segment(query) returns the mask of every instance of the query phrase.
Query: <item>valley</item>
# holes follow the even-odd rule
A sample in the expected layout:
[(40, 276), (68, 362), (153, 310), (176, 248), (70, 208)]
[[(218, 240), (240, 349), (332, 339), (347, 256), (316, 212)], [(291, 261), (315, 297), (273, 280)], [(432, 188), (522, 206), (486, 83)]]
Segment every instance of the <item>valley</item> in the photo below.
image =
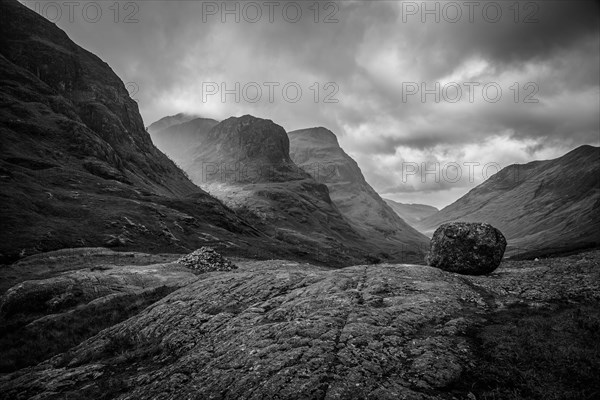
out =
[[(509, 47), (504, 36), (539, 39), (546, 55), (569, 48), (566, 37), (556, 41), (549, 32), (559, 32), (561, 18), (553, 19), (542, 40), (513, 20), (505, 33), (501, 22), (474, 36), (458, 23), (442, 35), (435, 28), (413, 37), (415, 26), (402, 23), (402, 38), (392, 35), (399, 16), (396, 2), (327, 2), (340, 19), (320, 26), (319, 5), (295, 4), (316, 14), (290, 24), (243, 25), (188, 21), (198, 2), (127, 2), (141, 18), (136, 23), (71, 21), (72, 25), (42, 15), (20, 0), (1, 0), (0, 13), (0, 400), (37, 399), (248, 399), (575, 400), (600, 398), (600, 152), (586, 107), (596, 101), (597, 85), (582, 93), (560, 92), (565, 87), (583, 87), (587, 64), (594, 66), (595, 30), (583, 47), (531, 65), (517, 60), (520, 69), (563, 78), (532, 111), (491, 102), (482, 106), (460, 103), (447, 114), (449, 104), (400, 104), (392, 95), (399, 82), (387, 82), (413, 68), (440, 79), (462, 75), (515, 74), (512, 56), (535, 51), (538, 42)], [(287, 79), (306, 72), (305, 79), (338, 79), (348, 83), (338, 95), (341, 102), (261, 104), (191, 103), (201, 79), (246, 79), (267, 66)], [(394, 167), (417, 155), (434, 159), (492, 156), (529, 161), (507, 166), (440, 211), (424, 203), (455, 188), (451, 184), (388, 186), (398, 175)], [(459, 58), (444, 51), (472, 47), (474, 52), (453, 70), (443, 70)], [(147, 84), (137, 100), (128, 89), (131, 75)], [(575, 85), (552, 68), (578, 69)], [(558, 149), (570, 149), (553, 159), (537, 159)], [(284, 38), (290, 31), (304, 39), (291, 45)], [(492, 59), (508, 47), (513, 54), (500, 61)], [(334, 28), (335, 45), (321, 48)], [(340, 89), (335, 82), (316, 83), (316, 87)], [(569, 63), (582, 54), (592, 54), (578, 65)], [(419, 55), (409, 53), (412, 42), (418, 43)], [(573, 106), (568, 124), (561, 112)], [(110, 39), (110, 52), (97, 51)], [(428, 57), (427, 48), (444, 47)], [(401, 197), (415, 194), (415, 205)], [(447, 41), (458, 34), (460, 46)], [(86, 48), (108, 58), (109, 64)]]

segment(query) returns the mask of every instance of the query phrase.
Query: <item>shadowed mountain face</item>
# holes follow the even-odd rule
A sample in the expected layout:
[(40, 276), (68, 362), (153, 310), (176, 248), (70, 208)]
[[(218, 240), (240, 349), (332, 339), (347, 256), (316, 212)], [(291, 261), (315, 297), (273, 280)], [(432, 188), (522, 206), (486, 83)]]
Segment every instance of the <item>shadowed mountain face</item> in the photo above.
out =
[[(350, 226), (330, 199), (327, 187), (317, 182), (308, 174), (294, 164), (289, 155), (289, 139), (284, 129), (271, 121), (247, 115), (237, 118), (233, 116), (200, 135), (193, 150), (183, 154), (185, 159), (180, 164), (194, 182), (224, 202), (256, 227), (272, 236), (298, 247), (300, 253), (314, 253), (323, 261), (339, 263), (343, 260), (347, 263), (369, 260), (373, 249), (364, 243), (364, 239)], [(186, 129), (185, 125), (193, 124), (196, 120), (181, 125), (173, 126), (166, 131)]]
[(388, 199), (383, 199), (392, 209), (395, 212), (406, 222), (411, 226), (416, 227), (420, 221), (434, 214), (440, 210), (432, 206), (421, 204), (413, 204), (401, 203)]
[(542, 161), (536, 161), (522, 165), (515, 164), (505, 168), (452, 204), (433, 215), (421, 221), (419, 227), (422, 231), (431, 232), (443, 223), (453, 221), (486, 222), (501, 230), (508, 240), (507, 255), (534, 256), (600, 245), (600, 148), (585, 145), (578, 148), (557, 159)]
[(360, 169), (355, 161), (342, 150), (334, 133), (324, 128), (311, 128), (289, 132), (291, 158), (301, 168), (312, 175), (317, 181), (325, 183), (329, 190), (332, 200), (352, 226), (366, 238), (371, 245), (379, 249), (380, 253), (388, 254), (388, 259), (398, 262), (414, 261), (423, 255), (428, 246), (428, 239), (409, 225), (392, 210), (365, 180)]
[[(196, 167), (188, 171), (195, 181), (199, 179), (209, 182), (253, 183), (264, 182), (290, 181), (311, 178), (297, 167), (289, 157), (289, 140), (283, 128), (269, 120), (258, 118), (248, 115), (239, 118), (231, 117), (215, 126), (203, 136), (194, 149), (193, 158), (190, 163), (184, 164)], [(203, 163), (202, 176), (197, 176), (199, 163)]]
[(153, 145), (138, 111), (137, 103), (130, 98), (124, 84), (102, 60), (73, 43), (62, 30), (14, 0), (2, 0), (0, 17), (0, 169), (1, 234), (0, 241), (0, 263), (30, 254), (64, 247), (105, 246), (151, 251), (186, 251), (208, 244), (224, 247), (223, 251), (262, 250), (286, 251), (283, 244), (266, 238), (221, 203), (193, 184), (180, 169)]
[(178, 114), (174, 116), (165, 117), (149, 126), (148, 131), (152, 138), (153, 143), (170, 158), (180, 165), (191, 157), (188, 152), (192, 151), (197, 144), (201, 142), (210, 129), (217, 125), (218, 121), (212, 119), (202, 118), (197, 118), (184, 114)]

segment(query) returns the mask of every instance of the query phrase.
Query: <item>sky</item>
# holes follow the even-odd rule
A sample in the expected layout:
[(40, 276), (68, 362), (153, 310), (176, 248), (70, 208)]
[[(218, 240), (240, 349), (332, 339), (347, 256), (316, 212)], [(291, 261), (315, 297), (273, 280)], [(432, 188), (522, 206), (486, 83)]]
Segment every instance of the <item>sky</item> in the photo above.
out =
[(558, 157), (582, 144), (600, 145), (600, 49), (599, 6), (597, 1), (352, 1), (146, 1), (36, 1), (20, 0), (62, 28), (76, 43), (99, 56), (119, 75), (138, 104), (145, 124), (182, 112), (219, 120), (248, 114), (272, 120), (289, 131), (322, 125), (336, 134), (343, 149), (357, 161), (366, 179), (381, 196), (401, 202), (429, 204), (442, 209), (502, 168), (512, 164)]

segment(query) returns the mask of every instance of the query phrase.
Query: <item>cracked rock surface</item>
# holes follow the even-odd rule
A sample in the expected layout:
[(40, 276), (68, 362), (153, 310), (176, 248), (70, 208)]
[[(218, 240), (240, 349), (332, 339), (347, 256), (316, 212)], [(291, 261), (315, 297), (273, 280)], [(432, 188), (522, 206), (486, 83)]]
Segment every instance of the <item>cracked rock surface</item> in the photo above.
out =
[[(586, 283), (578, 289), (577, 296), (600, 299), (598, 257), (576, 259), (563, 268), (554, 270), (551, 262), (507, 264), (488, 277), (472, 277), (450, 273), (431, 267), (404, 265), (355, 266), (340, 270), (330, 270), (287, 261), (235, 262), (241, 268), (236, 272), (213, 272), (202, 276), (126, 321), (105, 330), (76, 347), (41, 364), (0, 378), (0, 392), (12, 399), (27, 398), (43, 399), (78, 398), (163, 399), (436, 399), (466, 398), (468, 393), (458, 395), (451, 390), (452, 385), (475, 368), (474, 346), (466, 331), (482, 321), (486, 315), (518, 299), (532, 306), (569, 295), (573, 281), (560, 279), (566, 268), (577, 274), (575, 279)], [(537, 282), (541, 273), (550, 284), (545, 287)]]

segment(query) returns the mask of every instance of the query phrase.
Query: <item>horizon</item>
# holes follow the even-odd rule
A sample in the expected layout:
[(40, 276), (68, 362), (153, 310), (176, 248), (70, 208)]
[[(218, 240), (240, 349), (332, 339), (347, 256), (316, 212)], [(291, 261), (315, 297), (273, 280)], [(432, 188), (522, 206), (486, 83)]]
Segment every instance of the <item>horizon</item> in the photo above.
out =
[[(600, 68), (598, 3), (592, 1), (570, 2), (526, 2), (514, 7), (496, 2), (477, 2), (476, 9), (466, 9), (466, 2), (432, 3), (424, 10), (418, 2), (367, 2), (363, 1), (314, 3), (282, 1), (277, 3), (290, 13), (250, 7), (245, 2), (229, 2), (231, 9), (223, 9), (220, 2), (120, 2), (118, 11), (98, 2), (77, 3), (72, 10), (59, 4), (20, 0), (24, 4), (58, 25), (73, 41), (95, 54), (112, 67), (137, 102), (146, 127), (160, 118), (182, 112), (220, 120), (233, 115), (249, 114), (274, 121), (288, 132), (320, 125), (334, 132), (342, 148), (357, 162), (367, 181), (381, 196), (398, 202), (430, 205), (442, 209), (508, 165), (557, 158), (582, 145), (600, 146), (600, 84), (597, 72)], [(85, 7), (92, 4), (100, 13), (94, 14)], [(296, 89), (303, 93), (299, 100), (293, 97)], [(292, 16), (299, 5), (301, 17)]]

